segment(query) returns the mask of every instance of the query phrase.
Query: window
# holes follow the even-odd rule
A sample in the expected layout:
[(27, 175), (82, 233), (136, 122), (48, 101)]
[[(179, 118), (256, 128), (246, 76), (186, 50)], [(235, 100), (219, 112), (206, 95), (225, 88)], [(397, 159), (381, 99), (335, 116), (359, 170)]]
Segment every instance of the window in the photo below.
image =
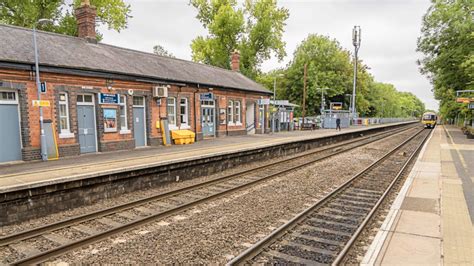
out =
[(235, 123), (237, 124), (241, 124), (241, 103), (240, 101), (236, 101), (234, 102), (235, 106)]
[(120, 96), (120, 106), (119, 106), (121, 131), (128, 131), (127, 116), (127, 100), (126, 96)]
[(227, 110), (227, 116), (228, 124), (232, 124), (234, 123), (233, 114), (234, 113), (233, 110), (233, 101), (229, 100)]
[(138, 106), (143, 106), (145, 105), (144, 98), (145, 97), (141, 97), (135, 96), (133, 98), (133, 105)]
[(72, 132), (71, 134), (70, 125), (68, 102), (68, 94), (66, 93), (60, 93), (59, 96), (59, 120), (60, 132), (59, 137), (62, 138), (71, 138), (75, 136)]
[(167, 105), (168, 121), (170, 125), (172, 125), (176, 126), (176, 98), (172, 97), (168, 97), (170, 98), (167, 98)]
[(65, 93), (60, 93), (59, 96), (59, 109), (60, 129), (60, 133), (70, 133), (70, 127), (68, 109), (68, 101), (67, 94)]
[(181, 98), (180, 101), (180, 120), (181, 126), (188, 126), (188, 99), (186, 98)]
[(77, 95), (77, 102), (80, 103), (93, 103), (93, 99), (92, 95), (89, 95), (86, 94), (82, 95)]
[(0, 101), (10, 102), (12, 101), (16, 101), (16, 93), (14, 92), (9, 92), (3, 91), (1, 92), (0, 93)]

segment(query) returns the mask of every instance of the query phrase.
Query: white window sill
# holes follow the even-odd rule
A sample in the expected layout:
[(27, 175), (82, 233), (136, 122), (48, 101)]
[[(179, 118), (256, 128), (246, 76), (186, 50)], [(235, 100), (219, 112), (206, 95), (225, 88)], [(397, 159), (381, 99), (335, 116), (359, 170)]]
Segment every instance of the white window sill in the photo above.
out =
[(234, 126), (236, 124), (232, 123), (228, 123), (227, 125), (230, 126)]
[(188, 125), (182, 125), (181, 124), (180, 129), (189, 129), (192, 128)]
[(173, 125), (168, 125), (170, 131), (171, 130), (178, 130), (179, 128), (177, 126)]
[(242, 123), (240, 122), (238, 122), (234, 125), (238, 126), (242, 126)]
[(113, 133), (117, 132), (117, 129), (104, 129), (104, 132), (107, 133)]
[(59, 134), (59, 138), (63, 139), (68, 138), (74, 138), (75, 134), (74, 136), (74, 133), (64, 132), (66, 133), (61, 133)]
[(121, 131), (118, 133), (123, 134), (131, 134), (131, 130), (126, 129), (128, 130), (121, 129), (123, 130), (119, 130)]

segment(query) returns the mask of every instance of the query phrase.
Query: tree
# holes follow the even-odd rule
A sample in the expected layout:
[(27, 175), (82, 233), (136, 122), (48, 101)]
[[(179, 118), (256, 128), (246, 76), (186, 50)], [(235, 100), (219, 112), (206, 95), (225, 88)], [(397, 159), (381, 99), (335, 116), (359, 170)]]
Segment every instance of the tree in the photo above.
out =
[[(77, 36), (77, 22), (72, 10), (81, 5), (81, 0), (73, 0), (72, 4), (66, 4), (66, 0), (37, 0), (29, 1), (7, 0), (2, 0), (0, 3), (0, 22), (7, 24), (30, 28), (32, 28), (37, 21), (42, 18), (51, 19), (55, 21), (57, 25), (51, 25), (47, 24), (41, 25), (37, 25), (39, 29), (68, 35)], [(125, 4), (123, 0), (90, 0), (91, 4), (97, 8), (97, 14), (98, 22), (108, 26), (109, 29), (113, 29), (119, 31), (126, 28), (131, 10), (130, 5)], [(101, 38), (100, 33), (97, 33), (98, 38)]]
[(169, 57), (175, 58), (175, 56), (170, 52), (166, 50), (163, 46), (158, 44), (153, 47), (153, 53), (157, 54), (157, 55)]
[(281, 96), (301, 105), (303, 96), (304, 65), (307, 64), (307, 115), (313, 115), (320, 112), (321, 98), (321, 88), (329, 88), (324, 91), (326, 103), (330, 100), (345, 102), (345, 93), (350, 93), (352, 90), (352, 66), (349, 52), (343, 49), (337, 41), (325, 36), (315, 34), (311, 34), (297, 47), (289, 64), (286, 70), (285, 77), (285, 83), (286, 87), (284, 92)]
[[(330, 102), (344, 102), (344, 108), (348, 109), (350, 100), (348, 96), (352, 93), (353, 83), (353, 61), (350, 52), (342, 48), (337, 41), (326, 36), (310, 34), (296, 49), (290, 62), (285, 69), (278, 69), (259, 74), (256, 80), (269, 89), (273, 90), (274, 81), (277, 76), (277, 99), (286, 99), (301, 106), (303, 95), (304, 65), (307, 64), (307, 94), (306, 105), (307, 115), (315, 115), (320, 113), (321, 99), (321, 93), (323, 87), (327, 109)], [(398, 92), (392, 84), (375, 82), (373, 77), (367, 71), (368, 67), (363, 62), (358, 61), (358, 70), (356, 106), (360, 116), (377, 117), (407, 117), (413, 114), (422, 115), (425, 105), (412, 93), (404, 92)]]
[(454, 103), (455, 97), (455, 92), (459, 90), (474, 89), (474, 49), (474, 23), (472, 15), (472, 1), (468, 0), (432, 0), (432, 4), (423, 18), (423, 24), (420, 36), (418, 40), (418, 50), (424, 54), (424, 58), (419, 61), (421, 73), (427, 75), (433, 85), (434, 94), (436, 99), (440, 100), (440, 114), (446, 118), (454, 118), (459, 112), (467, 112), (462, 105)]
[(285, 23), (289, 15), (288, 9), (282, 8), (278, 8), (276, 0), (246, 0), (243, 7), (238, 8), (236, 0), (191, 0), (190, 4), (196, 8), (198, 12), (196, 17), (209, 32), (208, 36), (199, 36), (193, 40), (191, 46), (193, 60), (199, 62), (229, 69), (230, 67), (230, 53), (235, 50), (239, 50), (241, 55), (240, 60), (240, 68), (242, 73), (252, 78), (256, 76), (263, 61), (267, 60), (271, 57), (272, 53), (276, 55), (278, 59), (282, 60), (286, 54), (284, 49), (285, 43), (282, 39)]

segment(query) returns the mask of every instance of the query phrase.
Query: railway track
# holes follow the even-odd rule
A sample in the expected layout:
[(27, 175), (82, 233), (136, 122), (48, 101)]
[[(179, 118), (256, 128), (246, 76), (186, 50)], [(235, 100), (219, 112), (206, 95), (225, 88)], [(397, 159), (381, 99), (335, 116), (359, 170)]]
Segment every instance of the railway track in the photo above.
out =
[(403, 128), (376, 134), (322, 147), (296, 156), (232, 174), (215, 179), (128, 203), (97, 211), (65, 220), (13, 234), (0, 238), (0, 247), (7, 247), (20, 258), (6, 263), (21, 264), (31, 264), (43, 262), (77, 248), (82, 247), (107, 238), (113, 235), (130, 230), (144, 224), (173, 215), (197, 205), (242, 189), (247, 188), (301, 167), (368, 144), (397, 134), (406, 134), (412, 131), (417, 127), (408, 126)]
[(328, 264), (337, 265), (341, 264), (355, 242), (380, 205), (396, 183), (407, 169), (413, 159), (421, 148), (432, 131), (421, 130), (387, 153), (381, 158), (362, 171), (355, 175), (349, 180), (316, 203), (286, 223), (230, 261), (227, 265), (258, 264), (301, 264), (308, 265)]

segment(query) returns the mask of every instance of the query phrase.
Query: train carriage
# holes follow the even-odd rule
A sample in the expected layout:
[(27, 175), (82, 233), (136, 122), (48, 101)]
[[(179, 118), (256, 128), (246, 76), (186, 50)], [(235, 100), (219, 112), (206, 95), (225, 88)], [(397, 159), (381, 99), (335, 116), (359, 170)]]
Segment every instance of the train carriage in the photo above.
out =
[(425, 112), (422, 117), (422, 123), (424, 124), (425, 128), (434, 128), (437, 122), (437, 118), (438, 118), (436, 113), (432, 112)]

